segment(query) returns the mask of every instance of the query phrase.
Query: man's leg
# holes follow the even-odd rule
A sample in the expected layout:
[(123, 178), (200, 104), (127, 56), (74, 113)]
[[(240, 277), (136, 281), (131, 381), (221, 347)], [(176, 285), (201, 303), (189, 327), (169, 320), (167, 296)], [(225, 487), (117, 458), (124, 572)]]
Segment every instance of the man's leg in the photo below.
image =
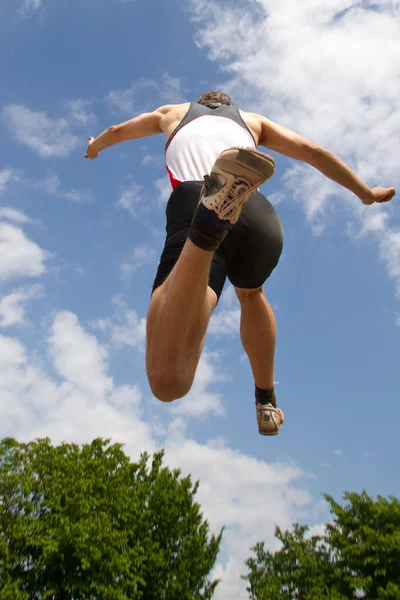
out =
[(204, 250), (196, 246), (188, 239), (177, 262), (165, 282), (155, 290), (150, 305), (147, 318), (147, 341), (146, 364), (149, 381), (153, 393), (158, 399), (168, 402), (186, 395), (191, 388), (203, 345), (207, 326), (212, 312), (217, 302), (217, 295), (208, 285), (209, 273), (213, 252)]
[(265, 390), (274, 388), (274, 360), (276, 337), (276, 321), (271, 307), (267, 301), (262, 288), (250, 289), (235, 288), (239, 300), (241, 305), (241, 314), (240, 333), (243, 346), (248, 356), (254, 377), (256, 387)]
[(256, 193), (244, 207), (239, 223), (226, 243), (227, 267), (228, 278), (234, 286), (241, 305), (241, 337), (244, 348), (249, 358), (255, 382), (256, 412), (259, 432), (263, 435), (277, 435), (284, 419), (282, 411), (278, 408), (274, 390), (274, 358), (276, 335), (276, 326), (273, 312), (264, 295), (262, 287), (277, 265), (283, 248), (283, 235), (278, 215), (269, 201), (261, 193)]
[[(150, 385), (155, 396), (164, 401), (171, 401), (185, 395), (190, 390), (202, 349), (209, 319), (217, 301), (217, 295), (208, 285), (213, 255), (239, 217), (243, 206), (257, 187), (274, 173), (274, 162), (272, 158), (253, 149), (232, 148), (221, 153), (215, 163), (210, 176), (205, 177), (205, 183), (200, 202), (195, 210), (187, 239), (177, 262), (165, 281), (153, 294), (147, 321), (147, 343), (146, 366)], [(178, 186), (177, 190), (188, 189)]]
[(272, 309), (266, 299), (261, 287), (255, 289), (235, 288), (238, 297), (241, 304), (241, 322), (240, 329), (242, 344), (248, 356), (254, 377), (255, 382), (256, 408), (257, 420), (260, 434), (270, 436), (279, 433), (280, 428), (284, 421), (284, 414), (277, 405), (274, 389), (274, 360), (276, 336), (276, 323)]

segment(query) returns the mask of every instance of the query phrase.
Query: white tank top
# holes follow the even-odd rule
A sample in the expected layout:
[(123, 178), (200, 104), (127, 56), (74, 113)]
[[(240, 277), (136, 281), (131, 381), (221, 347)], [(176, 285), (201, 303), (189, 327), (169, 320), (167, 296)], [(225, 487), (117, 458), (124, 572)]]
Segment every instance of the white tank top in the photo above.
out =
[(233, 146), (256, 148), (256, 144), (252, 135), (242, 119), (236, 107), (224, 105), (215, 109), (211, 109), (205, 106), (193, 102), (184, 118), (172, 134), (166, 145), (166, 166), (172, 188), (185, 181), (202, 181), (205, 174), (210, 173), (216, 159), (222, 151)]

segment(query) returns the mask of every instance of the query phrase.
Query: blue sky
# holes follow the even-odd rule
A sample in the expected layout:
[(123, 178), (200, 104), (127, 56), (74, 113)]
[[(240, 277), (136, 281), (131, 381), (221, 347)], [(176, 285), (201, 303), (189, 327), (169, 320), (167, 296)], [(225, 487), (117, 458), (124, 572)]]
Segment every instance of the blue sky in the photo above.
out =
[(316, 526), (329, 517), (320, 496), (324, 491), (340, 498), (344, 489), (399, 496), (397, 422), (399, 418), (400, 232), (398, 197), (390, 205), (364, 208), (357, 199), (306, 166), (277, 157), (277, 175), (262, 188), (278, 209), (286, 236), (282, 261), (265, 288), (278, 320), (276, 373), (278, 398), (287, 421), (278, 438), (264, 439), (257, 432), (253, 402), (253, 381), (238, 338), (238, 305), (228, 284), (212, 323), (192, 394), (169, 407), (152, 400), (144, 369), (144, 328), (149, 295), (163, 241), (164, 211), (168, 192), (161, 136), (120, 145), (101, 154), (95, 162), (83, 160), (88, 136), (160, 104), (193, 100), (202, 92), (217, 87), (226, 90), (243, 109), (254, 110), (292, 128), (340, 155), (371, 185), (399, 186), (398, 163), (400, 117), (397, 105), (400, 89), (399, 0), (354, 4), (349, 0), (287, 1), (284, 12), (274, 0), (257, 0), (252, 2), (76, 0), (65, 3), (42, 0), (4, 0), (0, 9), (0, 434), (26, 441), (38, 436), (82, 442), (101, 436), (124, 442), (133, 459), (142, 451), (166, 447), (166, 462), (201, 479), (199, 499), (213, 528), (228, 526), (216, 574), (223, 578), (216, 599), (246, 598), (244, 587), (238, 578), (252, 543), (263, 538), (271, 545), (275, 521), (286, 528), (296, 519)]

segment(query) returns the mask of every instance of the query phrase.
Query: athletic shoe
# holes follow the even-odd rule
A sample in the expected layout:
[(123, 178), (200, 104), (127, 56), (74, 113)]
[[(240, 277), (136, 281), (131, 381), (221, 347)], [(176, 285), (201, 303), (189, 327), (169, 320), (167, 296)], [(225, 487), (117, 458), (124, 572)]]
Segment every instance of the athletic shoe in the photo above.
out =
[(282, 411), (279, 407), (274, 407), (271, 403), (264, 405), (260, 403), (256, 403), (256, 412), (259, 434), (266, 436), (278, 435), (281, 426), (284, 422), (284, 416)]
[(275, 173), (275, 162), (272, 157), (254, 149), (234, 147), (222, 152), (216, 161), (210, 175), (206, 175), (201, 197), (202, 204), (208, 209), (214, 212), (221, 221), (229, 221), (232, 225), (238, 221), (244, 204), (257, 189), (261, 185)]

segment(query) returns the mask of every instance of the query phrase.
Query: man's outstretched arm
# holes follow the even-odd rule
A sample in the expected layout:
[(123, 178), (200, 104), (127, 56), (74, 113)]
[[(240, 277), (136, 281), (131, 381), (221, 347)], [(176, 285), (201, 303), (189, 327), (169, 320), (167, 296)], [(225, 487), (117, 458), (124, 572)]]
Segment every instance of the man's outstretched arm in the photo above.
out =
[(383, 202), (391, 200), (395, 194), (395, 189), (378, 187), (371, 189), (353, 172), (347, 164), (330, 152), (288, 129), (274, 123), (261, 116), (262, 128), (259, 144), (291, 158), (306, 162), (317, 169), (326, 176), (354, 193), (361, 199), (364, 204), (371, 204), (375, 202)]
[(164, 115), (170, 110), (171, 106), (167, 105), (161, 107), (150, 113), (143, 113), (127, 121), (117, 125), (113, 125), (105, 130), (96, 138), (90, 137), (87, 151), (85, 158), (95, 159), (100, 152), (106, 148), (127, 140), (132, 140), (157, 134), (162, 133), (161, 125), (161, 121)]

